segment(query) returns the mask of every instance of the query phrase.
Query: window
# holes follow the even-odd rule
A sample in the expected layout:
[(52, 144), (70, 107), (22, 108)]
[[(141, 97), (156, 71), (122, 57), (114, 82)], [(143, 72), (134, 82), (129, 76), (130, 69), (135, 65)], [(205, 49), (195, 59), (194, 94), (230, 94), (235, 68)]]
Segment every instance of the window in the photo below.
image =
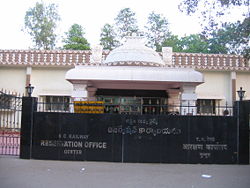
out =
[(45, 100), (44, 101), (46, 106), (46, 110), (51, 111), (69, 111), (69, 109), (70, 97), (66, 96), (45, 96)]
[(197, 113), (200, 114), (215, 114), (215, 108), (216, 100), (214, 99), (198, 99), (197, 102)]

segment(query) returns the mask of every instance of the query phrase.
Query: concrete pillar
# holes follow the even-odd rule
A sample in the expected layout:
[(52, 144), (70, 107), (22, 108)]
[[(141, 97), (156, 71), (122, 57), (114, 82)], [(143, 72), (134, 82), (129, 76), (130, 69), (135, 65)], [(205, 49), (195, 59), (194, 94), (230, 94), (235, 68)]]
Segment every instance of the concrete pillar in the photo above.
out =
[(102, 61), (102, 55), (103, 47), (100, 45), (98, 45), (94, 47), (91, 49), (92, 56), (91, 54), (90, 59), (90, 63), (95, 64), (100, 64)]
[(87, 100), (88, 94), (87, 88), (87, 84), (73, 84), (73, 88), (72, 97), (74, 101), (82, 101)]
[[(26, 66), (26, 85), (24, 86), (29, 86), (27, 85), (31, 84), (31, 77), (32, 71), (32, 67), (28, 66), (27, 68)], [(26, 97), (27, 95), (27, 91), (25, 91), (26, 93)]]
[(172, 65), (172, 53), (173, 55), (172, 47), (162, 47), (162, 54), (163, 60), (165, 64), (166, 65)]
[(37, 98), (31, 97), (23, 97), (22, 100), (22, 107), (21, 126), (21, 131), (20, 150), (20, 158), (23, 159), (31, 159), (32, 157), (32, 143), (33, 137), (32, 139), (33, 133), (32, 134), (33, 128), (33, 117), (34, 113), (37, 109)]
[(228, 105), (231, 105), (236, 101), (236, 72), (231, 72), (230, 76), (231, 78), (231, 88), (232, 100), (232, 104), (231, 103)]
[(250, 104), (250, 100), (248, 101), (236, 101), (234, 104), (234, 117), (238, 118), (237, 119), (237, 163), (240, 164), (249, 164), (249, 128)]
[(87, 90), (88, 94), (87, 92), (88, 98), (93, 99), (95, 98), (95, 93), (96, 95), (97, 88), (93, 87), (87, 87)]
[(196, 115), (197, 113), (196, 103), (197, 99), (197, 94), (195, 92), (196, 86), (195, 86), (191, 84), (185, 84), (182, 86), (181, 103), (181, 109), (180, 111), (181, 115)]
[(179, 112), (180, 114), (178, 107), (179, 109), (180, 103), (180, 94), (179, 96), (180, 90), (178, 89), (169, 89), (167, 90), (168, 98), (168, 111), (171, 112)]

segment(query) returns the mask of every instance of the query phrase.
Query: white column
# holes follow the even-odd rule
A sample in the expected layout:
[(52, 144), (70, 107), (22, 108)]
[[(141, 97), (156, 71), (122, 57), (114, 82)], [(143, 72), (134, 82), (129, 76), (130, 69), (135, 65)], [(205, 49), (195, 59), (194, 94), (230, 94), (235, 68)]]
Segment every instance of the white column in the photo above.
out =
[(27, 87), (30, 83), (31, 85), (31, 80), (32, 68), (33, 67), (29, 66), (27, 67), (26, 68), (26, 85)]
[(172, 65), (172, 56), (173, 54), (172, 47), (162, 47), (162, 54), (163, 60), (166, 66), (167, 65)]
[[(32, 68), (33, 67), (30, 66), (26, 67), (26, 83), (25, 87), (29, 85), (30, 84), (32, 84), (31, 81)], [(26, 92), (26, 97), (27, 95), (27, 90)]]
[(234, 70), (233, 73), (232, 71), (230, 75), (231, 81), (231, 94), (232, 96), (230, 101), (227, 101), (229, 105), (233, 105), (234, 101), (236, 101), (236, 73)]
[(92, 56), (91, 54), (90, 59), (90, 63), (95, 64), (100, 64), (102, 61), (102, 55), (103, 47), (100, 45), (98, 45), (94, 47), (91, 49)]
[(197, 94), (195, 92), (196, 86), (195, 86), (191, 84), (185, 84), (182, 86), (181, 103), (181, 115), (196, 115), (197, 113), (196, 103), (197, 99)]
[(74, 101), (82, 101), (87, 100), (88, 94), (86, 87), (87, 89), (87, 85), (85, 84), (73, 84), (73, 88), (72, 97)]

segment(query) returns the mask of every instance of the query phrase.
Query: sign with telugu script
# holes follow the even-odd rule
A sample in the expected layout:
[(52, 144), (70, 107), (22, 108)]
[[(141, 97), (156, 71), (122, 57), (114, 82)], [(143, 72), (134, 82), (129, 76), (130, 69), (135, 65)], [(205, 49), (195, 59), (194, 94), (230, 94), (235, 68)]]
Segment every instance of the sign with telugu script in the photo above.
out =
[(39, 159), (72, 160), (103, 161), (126, 162), (143, 162), (166, 163), (201, 163), (210, 164), (214, 163), (221, 164), (229, 164), (236, 163), (236, 123), (236, 119), (232, 117), (196, 116), (133, 115), (105, 114), (81, 114), (59, 113), (42, 113), (36, 112), (34, 116), (32, 158)]
[(74, 101), (74, 112), (77, 113), (90, 113), (99, 114), (104, 113), (104, 102), (102, 101)]

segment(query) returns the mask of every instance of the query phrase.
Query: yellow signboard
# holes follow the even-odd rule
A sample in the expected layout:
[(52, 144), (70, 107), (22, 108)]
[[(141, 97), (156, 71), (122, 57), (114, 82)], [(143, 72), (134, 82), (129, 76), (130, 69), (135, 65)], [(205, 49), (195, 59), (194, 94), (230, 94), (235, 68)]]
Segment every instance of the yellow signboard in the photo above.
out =
[(77, 113), (91, 113), (100, 114), (104, 113), (104, 104), (103, 106), (104, 102), (102, 101), (74, 101), (74, 112)]

